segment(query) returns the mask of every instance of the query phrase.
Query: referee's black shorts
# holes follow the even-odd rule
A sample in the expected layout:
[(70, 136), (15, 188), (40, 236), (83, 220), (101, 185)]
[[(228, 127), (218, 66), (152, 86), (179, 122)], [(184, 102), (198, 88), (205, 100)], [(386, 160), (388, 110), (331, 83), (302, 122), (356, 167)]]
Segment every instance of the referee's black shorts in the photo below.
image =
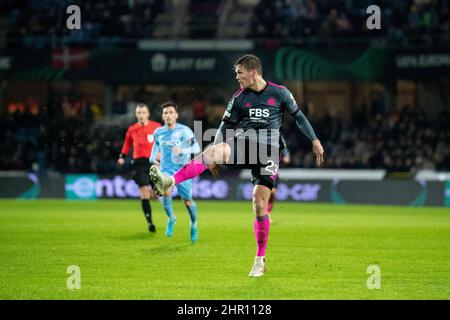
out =
[(133, 179), (137, 184), (140, 187), (152, 185), (149, 174), (149, 170), (151, 165), (148, 158), (136, 158), (138, 159), (133, 159), (132, 164), (132, 173)]
[(241, 169), (251, 169), (252, 177), (252, 183), (255, 185), (263, 185), (271, 189), (273, 188), (277, 177), (279, 166), (279, 148), (262, 143), (257, 143), (257, 142), (242, 138), (235, 137), (232, 139), (225, 140), (231, 146), (231, 153), (230, 160), (227, 164), (227, 166), (232, 166)]

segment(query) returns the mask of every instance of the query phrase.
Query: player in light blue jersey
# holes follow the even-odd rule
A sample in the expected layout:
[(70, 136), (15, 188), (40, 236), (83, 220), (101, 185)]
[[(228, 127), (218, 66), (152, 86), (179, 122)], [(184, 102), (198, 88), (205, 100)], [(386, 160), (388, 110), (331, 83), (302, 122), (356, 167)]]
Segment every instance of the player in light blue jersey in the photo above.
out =
[[(165, 125), (157, 129), (154, 133), (154, 143), (149, 161), (157, 164), (156, 157), (160, 152), (160, 170), (164, 175), (171, 176), (187, 163), (191, 159), (191, 155), (199, 152), (200, 148), (190, 128), (177, 122), (178, 116), (178, 110), (177, 105), (173, 102), (166, 102), (161, 105), (162, 111), (162, 118)], [(190, 179), (176, 186), (178, 193), (184, 202), (189, 214), (190, 220), (190, 238), (194, 244), (198, 238), (197, 215), (197, 207), (192, 198), (192, 191), (193, 181)], [(168, 222), (166, 230), (166, 236), (172, 237), (176, 218), (173, 212), (172, 203), (172, 189), (169, 189), (162, 197), (162, 201), (163, 207), (168, 217)]]

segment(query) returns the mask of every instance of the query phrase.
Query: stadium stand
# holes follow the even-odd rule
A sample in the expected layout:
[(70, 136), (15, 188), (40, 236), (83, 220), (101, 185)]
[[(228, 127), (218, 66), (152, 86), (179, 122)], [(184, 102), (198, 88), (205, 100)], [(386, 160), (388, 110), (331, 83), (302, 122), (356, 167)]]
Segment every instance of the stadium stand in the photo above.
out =
[[(376, 1), (286, 0), (180, 0), (164, 1), (160, 0), (76, 1), (83, 9), (83, 30), (73, 33), (60, 27), (66, 19), (59, 13), (72, 1), (40, 0), (7, 0), (0, 3), (0, 47), (44, 47), (56, 41), (87, 44), (100, 43), (106, 39), (111, 43), (129, 43), (141, 39), (248, 39), (259, 41), (274, 39), (295, 44), (316, 45), (320, 42), (349, 45), (373, 41), (374, 37), (364, 26), (367, 5), (375, 3), (383, 9), (382, 25), (387, 26), (376, 32), (376, 38), (396, 47), (449, 45), (449, 2), (445, 0)], [(0, 139), (4, 141), (3, 153), (11, 156), (0, 158), (0, 170), (24, 170), (113, 173), (118, 170), (115, 164), (124, 130), (133, 118), (128, 105), (129, 101), (148, 101), (157, 106), (157, 100), (172, 98), (180, 102), (182, 121), (203, 120), (205, 127), (214, 127), (220, 119), (220, 114), (227, 102), (225, 93), (233, 91), (228, 87), (222, 96), (188, 96), (181, 94), (146, 96), (136, 92), (125, 96), (117, 91), (112, 91), (113, 101), (106, 107), (103, 101), (70, 93), (52, 92), (43, 101), (35, 101), (33, 96), (24, 95), (21, 101), (1, 98)], [(412, 171), (425, 168), (450, 171), (450, 137), (448, 108), (432, 115), (427, 111), (429, 106), (422, 102), (413, 107), (406, 105), (396, 111), (391, 105), (385, 110), (368, 101), (364, 111), (354, 112), (349, 119), (327, 114), (312, 121), (326, 148), (326, 168), (385, 168), (391, 171)], [(313, 160), (307, 144), (298, 145), (290, 133), (296, 130), (291, 121), (285, 130), (293, 158), (291, 166), (313, 167)], [(308, 101), (298, 101), (307, 111)], [(107, 122), (115, 116), (123, 120)]]

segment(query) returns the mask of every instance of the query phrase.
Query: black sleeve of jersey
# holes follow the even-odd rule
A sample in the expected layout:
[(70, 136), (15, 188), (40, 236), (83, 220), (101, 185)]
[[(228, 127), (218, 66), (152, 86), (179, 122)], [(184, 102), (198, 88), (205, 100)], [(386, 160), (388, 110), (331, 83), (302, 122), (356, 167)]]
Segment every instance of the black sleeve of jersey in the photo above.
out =
[(317, 137), (311, 125), (304, 114), (298, 109), (298, 111), (295, 116), (295, 120), (298, 127), (302, 133), (306, 136), (312, 141), (317, 139)]
[(233, 95), (228, 104), (225, 112), (223, 116), (222, 121), (218, 129), (214, 140), (214, 144), (220, 143), (225, 141), (226, 135), (226, 130), (234, 128), (235, 124), (238, 122), (240, 117), (238, 105), (236, 97)]
[(301, 111), (296, 102), (292, 94), (288, 89), (284, 88), (283, 92), (285, 107), (288, 112), (293, 116), (300, 131), (312, 141), (317, 139), (316, 135), (311, 125), (305, 115)]
[(238, 104), (237, 99), (234, 95), (229, 102), (228, 104), (225, 112), (222, 119), (225, 122), (233, 123), (234, 124), (238, 122), (240, 117)]
[(214, 141), (214, 144), (217, 144), (225, 141), (226, 135), (226, 130), (234, 128), (234, 124), (227, 121), (222, 121), (216, 133)]

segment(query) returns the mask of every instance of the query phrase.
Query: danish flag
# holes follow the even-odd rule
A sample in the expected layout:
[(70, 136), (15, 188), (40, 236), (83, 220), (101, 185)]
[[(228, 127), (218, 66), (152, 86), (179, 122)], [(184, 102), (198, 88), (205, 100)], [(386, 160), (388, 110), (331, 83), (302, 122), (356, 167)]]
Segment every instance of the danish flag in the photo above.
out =
[(58, 69), (80, 69), (88, 67), (89, 49), (81, 48), (71, 48), (65, 47), (63, 48), (58, 48), (53, 50), (52, 55), (52, 64), (53, 68)]

